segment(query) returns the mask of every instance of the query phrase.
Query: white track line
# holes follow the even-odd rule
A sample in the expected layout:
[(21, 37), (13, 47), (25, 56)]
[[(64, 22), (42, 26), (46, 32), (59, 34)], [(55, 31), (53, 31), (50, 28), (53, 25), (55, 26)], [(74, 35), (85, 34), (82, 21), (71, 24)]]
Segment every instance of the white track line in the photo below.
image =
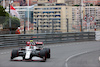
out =
[[(68, 66), (67, 62), (72, 58), (83, 54), (85, 54), (93, 51), (85, 51), (87, 52), (83, 52), (75, 54), (70, 56), (66, 59), (66, 63), (65, 66), (68, 67)], [(97, 51), (96, 49), (95, 51)]]
[(11, 53), (9, 52), (11, 51), (7, 52), (0, 53), (1, 55)]

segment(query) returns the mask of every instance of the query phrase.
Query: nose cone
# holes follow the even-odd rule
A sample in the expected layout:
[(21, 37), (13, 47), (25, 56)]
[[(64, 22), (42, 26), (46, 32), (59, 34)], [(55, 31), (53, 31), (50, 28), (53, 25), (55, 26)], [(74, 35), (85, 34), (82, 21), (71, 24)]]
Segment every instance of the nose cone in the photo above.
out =
[(25, 59), (30, 59), (30, 57), (31, 51), (27, 50), (26, 52)]

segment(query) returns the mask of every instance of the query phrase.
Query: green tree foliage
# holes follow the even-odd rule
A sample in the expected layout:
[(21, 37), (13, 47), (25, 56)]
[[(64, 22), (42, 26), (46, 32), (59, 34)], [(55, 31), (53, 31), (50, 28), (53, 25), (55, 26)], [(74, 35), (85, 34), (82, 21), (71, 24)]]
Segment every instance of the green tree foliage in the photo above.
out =
[(73, 5), (76, 6), (81, 6), (79, 5)]
[(90, 6), (93, 6), (93, 4), (90, 4)]
[[(20, 20), (18, 18), (14, 17), (10, 17), (11, 19), (11, 28), (12, 30), (16, 30), (20, 25)], [(9, 20), (8, 18), (5, 22), (4, 24), (3, 22), (3, 28), (5, 29), (9, 29)]]
[(3, 7), (3, 6), (0, 5), (0, 24), (4, 23), (7, 18), (9, 17), (9, 15), (5, 10)]

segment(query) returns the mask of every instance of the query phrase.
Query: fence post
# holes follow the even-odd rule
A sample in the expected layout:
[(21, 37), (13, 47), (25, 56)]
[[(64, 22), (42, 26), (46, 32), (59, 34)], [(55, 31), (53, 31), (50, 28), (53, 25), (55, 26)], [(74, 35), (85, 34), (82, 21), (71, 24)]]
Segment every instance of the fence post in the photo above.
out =
[(76, 35), (78, 33), (74, 33), (75, 42), (76, 40), (77, 42)]
[(10, 0), (9, 1), (9, 26), (10, 32), (9, 32), (11, 35), (11, 23), (10, 12)]
[(47, 34), (45, 34), (45, 43), (47, 43), (47, 36), (46, 38)]
[(52, 33), (54, 33), (54, 21), (52, 19)]
[(60, 34), (60, 40), (62, 43), (62, 35), (64, 34)]
[(69, 30), (68, 19), (67, 20), (67, 32), (69, 32)]
[(81, 34), (82, 38), (81, 36), (82, 40), (84, 40), (83, 37), (84, 33), (82, 31)]
[(37, 42), (38, 40), (38, 26), (39, 28), (38, 23), (38, 18), (37, 21)]
[(89, 31), (88, 33), (88, 41), (89, 39)]
[(11, 35), (11, 18), (9, 16), (9, 26), (10, 32), (9, 32)]
[(24, 35), (26, 32), (26, 28), (25, 30), (26, 26), (26, 22), (25, 24), (26, 20), (24, 18)]
[(19, 46), (20, 46), (19, 41), (19, 36), (20, 35), (16, 34), (17, 44)]
[(38, 33), (38, 18), (37, 20), (37, 35)]

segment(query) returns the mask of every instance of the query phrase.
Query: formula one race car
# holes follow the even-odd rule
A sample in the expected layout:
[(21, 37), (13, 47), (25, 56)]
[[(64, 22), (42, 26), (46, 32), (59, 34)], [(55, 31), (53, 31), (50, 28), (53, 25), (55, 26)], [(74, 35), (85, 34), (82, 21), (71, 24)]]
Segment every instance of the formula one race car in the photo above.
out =
[(21, 48), (12, 50), (11, 55), (11, 60), (15, 60), (13, 59), (17, 57), (22, 57), (21, 61), (24, 60), (28, 60), (33, 61), (37, 60), (37, 59), (34, 60), (34, 57), (42, 58), (40, 59), (39, 60), (40, 61), (44, 61), (45, 62), (47, 58), (50, 58), (50, 48), (43, 48), (44, 45), (43, 42), (34, 42), (36, 43), (30, 42), (26, 42), (26, 47), (25, 48)]

